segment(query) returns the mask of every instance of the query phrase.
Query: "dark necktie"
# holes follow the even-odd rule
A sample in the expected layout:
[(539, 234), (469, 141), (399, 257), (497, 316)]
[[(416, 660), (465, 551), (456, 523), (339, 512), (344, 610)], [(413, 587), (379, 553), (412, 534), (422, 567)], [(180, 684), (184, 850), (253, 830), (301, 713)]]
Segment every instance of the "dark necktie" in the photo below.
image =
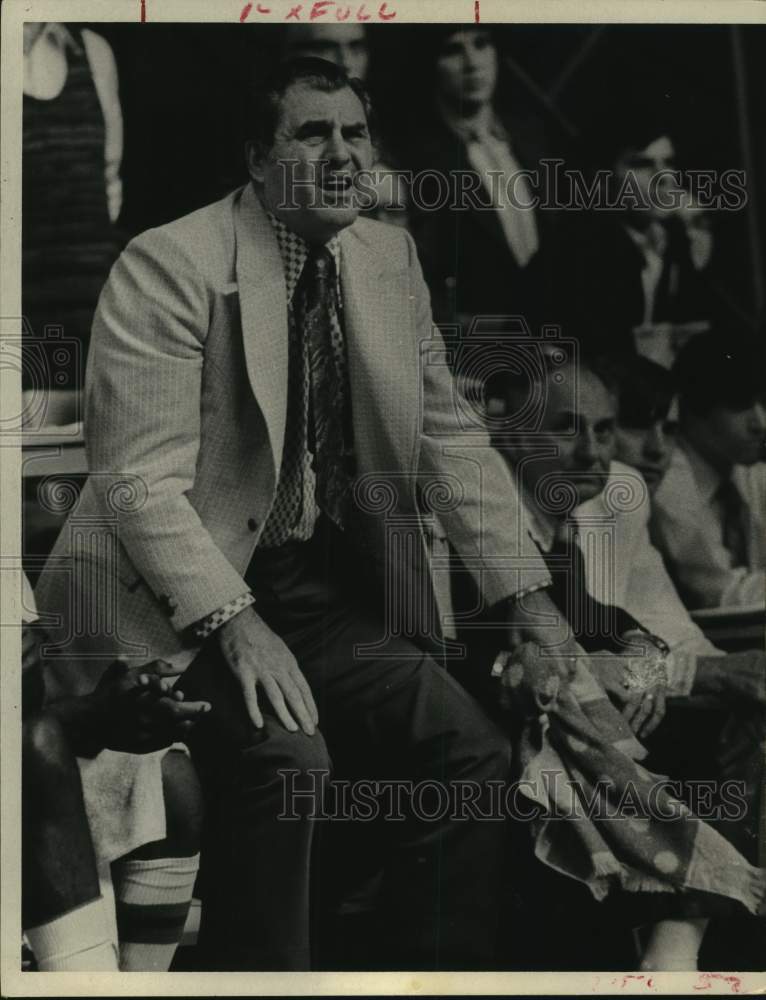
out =
[(661, 254), (663, 265), (656, 292), (652, 320), (656, 322), (671, 321), (678, 321), (683, 318), (679, 313), (679, 284), (682, 280), (682, 262), (690, 260), (689, 239), (684, 226), (680, 219), (671, 215), (660, 223), (665, 232), (664, 249)]
[(748, 562), (747, 555), (747, 538), (746, 527), (747, 511), (746, 506), (736, 485), (732, 479), (728, 478), (721, 483), (716, 495), (720, 504), (722, 513), (722, 537), (724, 545), (731, 555), (733, 566), (746, 566)]
[(310, 249), (298, 284), (294, 301), (296, 325), (307, 347), (310, 387), (308, 440), (314, 456), (317, 506), (337, 525), (343, 527), (349, 496), (351, 455), (347, 426), (348, 399), (335, 357), (331, 339), (336, 281), (334, 258), (326, 246)]
[(585, 561), (579, 547), (571, 536), (564, 539), (557, 539), (549, 552), (542, 553), (551, 575), (552, 583), (549, 593), (551, 599), (568, 621), (575, 637), (586, 651), (607, 650), (618, 653), (621, 649), (620, 637), (627, 631), (638, 629), (643, 631), (643, 627), (621, 607), (601, 603), (589, 593), (586, 583)]

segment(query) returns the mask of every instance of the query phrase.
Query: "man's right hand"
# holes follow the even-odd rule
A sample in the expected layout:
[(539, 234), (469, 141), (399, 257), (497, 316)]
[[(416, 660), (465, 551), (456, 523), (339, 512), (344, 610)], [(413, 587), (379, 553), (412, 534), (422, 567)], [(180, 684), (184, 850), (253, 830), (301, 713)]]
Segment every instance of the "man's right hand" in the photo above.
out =
[(313, 735), (318, 721), (318, 711), (309, 686), (298, 666), (297, 661), (284, 642), (265, 624), (252, 607), (248, 607), (222, 625), (216, 632), (222, 653), (240, 686), (249, 716), (256, 728), (262, 728), (264, 723), (258, 696), (259, 686), (270, 702), (278, 718), (288, 731), (297, 731), (299, 727), (308, 735)]
[(541, 589), (525, 595), (521, 600), (511, 599), (508, 604), (507, 616), (508, 638), (508, 648), (512, 650), (525, 643), (533, 642), (556, 667), (562, 679), (571, 680), (576, 670), (576, 658), (586, 656), (585, 652), (575, 638), (567, 621), (550, 599), (546, 589)]

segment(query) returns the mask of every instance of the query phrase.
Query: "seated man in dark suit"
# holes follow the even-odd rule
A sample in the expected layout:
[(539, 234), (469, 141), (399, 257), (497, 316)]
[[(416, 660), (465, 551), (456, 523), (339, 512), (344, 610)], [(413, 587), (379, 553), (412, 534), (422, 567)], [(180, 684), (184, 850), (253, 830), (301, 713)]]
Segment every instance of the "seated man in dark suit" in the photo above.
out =
[(694, 209), (691, 194), (680, 186), (672, 124), (650, 102), (644, 107), (633, 109), (619, 108), (603, 115), (593, 130), (585, 154), (591, 163), (594, 198), (605, 200), (608, 211), (598, 201), (575, 218), (561, 256), (564, 269), (557, 276), (557, 290), (568, 316), (590, 325), (590, 350), (611, 349), (616, 336), (666, 364), (672, 363), (677, 344), (671, 326), (708, 321), (711, 310), (710, 292), (705, 277), (713, 251), (709, 214)]

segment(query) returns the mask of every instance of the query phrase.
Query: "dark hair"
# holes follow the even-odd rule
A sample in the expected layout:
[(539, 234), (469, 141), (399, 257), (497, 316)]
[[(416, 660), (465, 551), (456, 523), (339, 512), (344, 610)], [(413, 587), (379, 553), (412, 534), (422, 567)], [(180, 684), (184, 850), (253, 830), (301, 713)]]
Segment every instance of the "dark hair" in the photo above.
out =
[(584, 128), (583, 141), (586, 157), (592, 167), (600, 169), (613, 169), (620, 156), (629, 150), (643, 150), (651, 143), (663, 136), (668, 136), (675, 146), (678, 141), (679, 122), (683, 121), (686, 109), (679, 95), (666, 92), (657, 92), (656, 85), (650, 85), (639, 93), (627, 94), (618, 90), (603, 104)]
[(734, 333), (718, 328), (694, 337), (686, 344), (677, 357), (674, 372), (678, 386), (681, 414), (688, 413), (704, 416), (719, 407), (735, 411), (747, 409), (766, 394), (765, 368), (766, 356), (763, 345), (750, 336), (738, 332)]
[(626, 354), (604, 359), (601, 363), (609, 368), (612, 374), (614, 388), (618, 397), (618, 423), (630, 428), (646, 428), (666, 417), (676, 393), (676, 383), (672, 372), (646, 357)]
[(414, 136), (418, 137), (425, 124), (430, 126), (432, 117), (438, 114), (434, 104), (434, 92), (436, 65), (447, 41), (454, 34), (465, 32), (487, 35), (498, 56), (498, 78), (493, 99), (494, 104), (501, 99), (506, 88), (504, 82), (505, 68), (497, 33), (490, 25), (470, 23), (430, 23), (409, 25), (401, 29), (402, 41), (401, 56), (398, 62), (398, 72), (387, 81), (388, 90), (393, 96), (382, 110), (386, 115), (397, 109), (397, 118), (391, 120), (391, 128), (399, 135), (399, 143), (405, 152), (409, 151)]
[(488, 36), (492, 45), (497, 49), (497, 39), (496, 34), (491, 27), (483, 24), (439, 23), (441, 24), (430, 24), (419, 29), (420, 33), (418, 39), (418, 56), (424, 69), (431, 76), (449, 38), (458, 33), (482, 34)]
[(274, 67), (266, 78), (254, 82), (251, 106), (252, 119), (247, 130), (247, 138), (255, 143), (260, 152), (265, 152), (272, 147), (280, 113), (281, 103), (288, 89), (295, 84), (303, 83), (315, 89), (327, 92), (333, 92), (348, 88), (357, 96), (362, 104), (371, 134), (373, 134), (375, 123), (368, 91), (358, 79), (350, 77), (342, 67), (330, 61), (311, 56), (303, 56), (288, 59)]

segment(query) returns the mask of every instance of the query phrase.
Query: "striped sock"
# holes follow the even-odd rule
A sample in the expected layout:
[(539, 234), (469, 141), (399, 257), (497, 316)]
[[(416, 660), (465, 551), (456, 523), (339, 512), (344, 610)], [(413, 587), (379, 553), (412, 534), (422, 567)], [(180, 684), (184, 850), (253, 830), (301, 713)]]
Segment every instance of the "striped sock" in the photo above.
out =
[(118, 970), (116, 937), (111, 936), (107, 902), (99, 897), (45, 924), (27, 930), (26, 934), (40, 971), (114, 971)]
[(188, 912), (199, 862), (199, 854), (192, 857), (167, 858), (152, 860), (133, 859), (120, 863), (117, 887), (117, 919), (120, 942), (120, 967), (122, 971), (167, 971), (181, 937)]

